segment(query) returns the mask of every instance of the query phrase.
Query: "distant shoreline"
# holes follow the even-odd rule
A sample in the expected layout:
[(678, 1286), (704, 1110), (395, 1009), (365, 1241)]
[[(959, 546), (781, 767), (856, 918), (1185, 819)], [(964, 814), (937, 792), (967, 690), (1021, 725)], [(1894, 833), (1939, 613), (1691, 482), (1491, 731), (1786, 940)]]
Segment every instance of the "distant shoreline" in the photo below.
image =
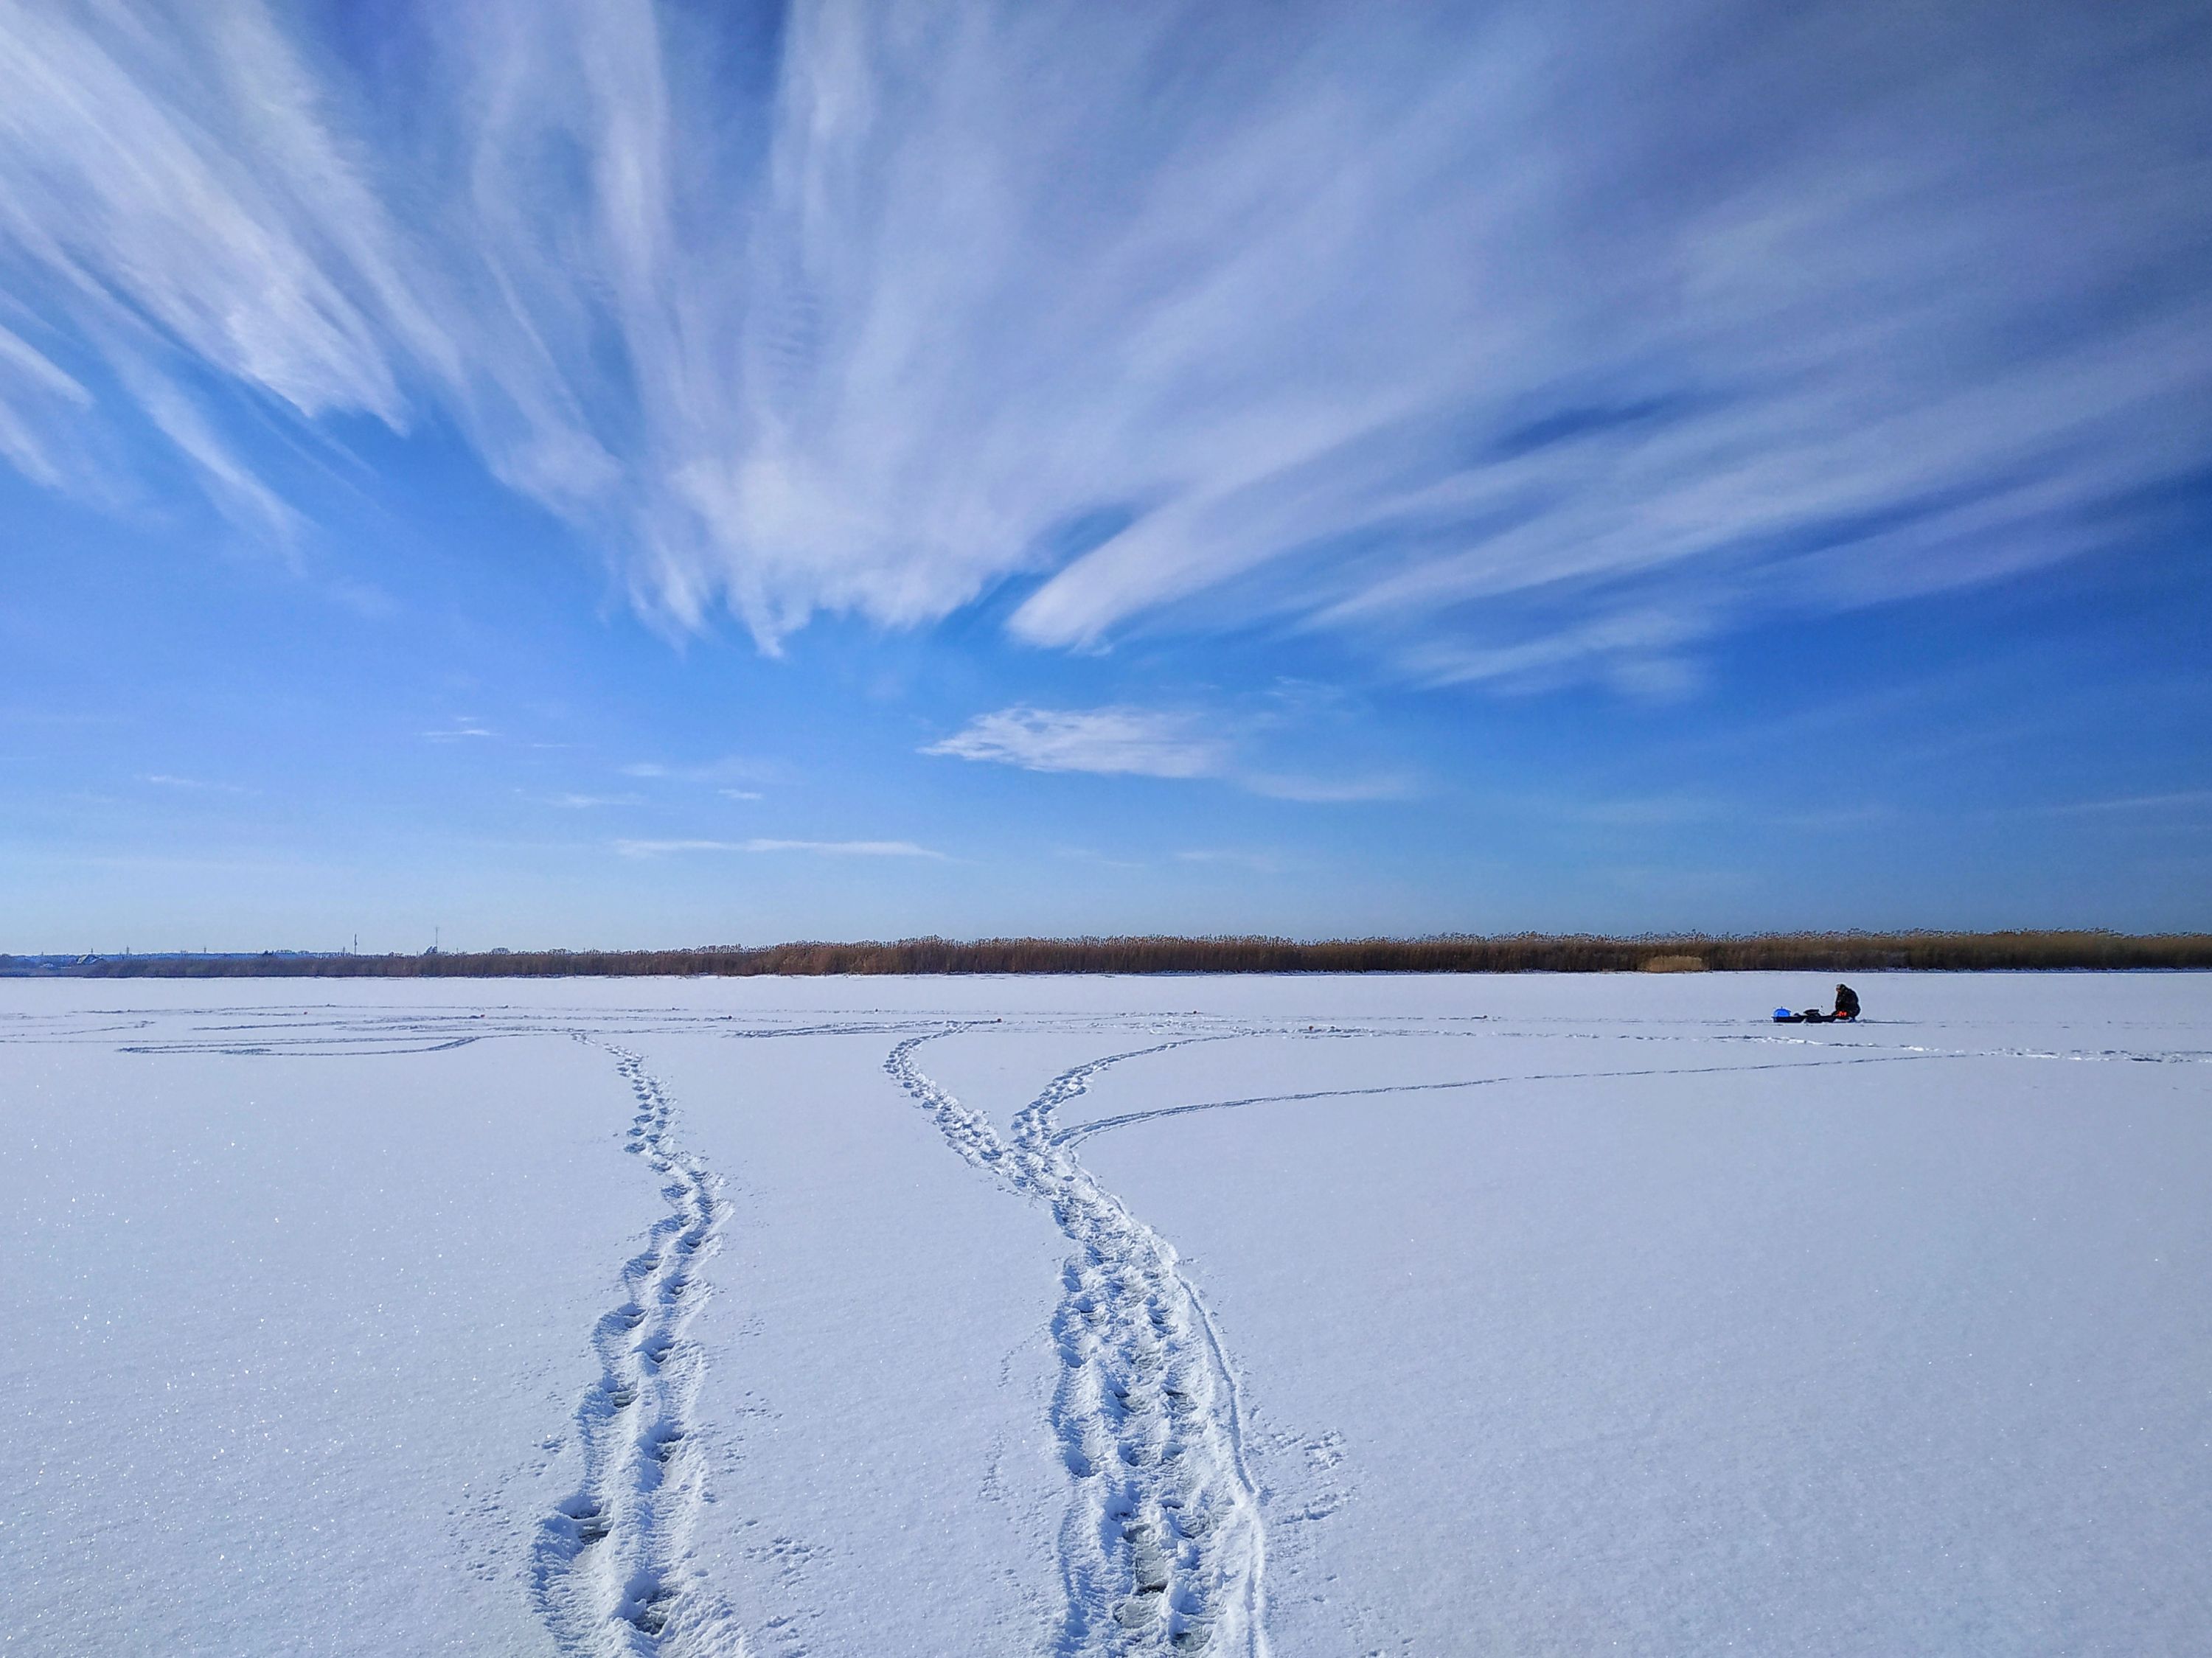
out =
[(2212, 969), (2212, 933), (2131, 934), (2098, 931), (1924, 932), (1705, 936), (1500, 935), (1304, 941), (1260, 937), (1137, 937), (783, 944), (656, 950), (530, 950), (372, 955), (301, 952), (0, 956), (0, 978), (540, 978), (560, 977), (1232, 974), (2156, 969)]

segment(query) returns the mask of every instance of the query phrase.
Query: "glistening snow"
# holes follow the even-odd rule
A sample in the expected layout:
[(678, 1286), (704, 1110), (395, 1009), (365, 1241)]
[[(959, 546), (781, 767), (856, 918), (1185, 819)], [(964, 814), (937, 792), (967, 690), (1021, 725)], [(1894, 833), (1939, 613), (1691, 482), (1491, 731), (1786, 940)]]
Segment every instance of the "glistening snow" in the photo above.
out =
[(13, 983), (0, 990), (1, 1165), (0, 1652), (46, 1655), (1016, 1655), (1704, 1654), (2182, 1655), (2212, 1647), (2212, 976), (1886, 975), (1863, 979), (1866, 1023), (1778, 1029), (1765, 1010), (1813, 1003), (1828, 987), (1781, 976), (258, 983)]

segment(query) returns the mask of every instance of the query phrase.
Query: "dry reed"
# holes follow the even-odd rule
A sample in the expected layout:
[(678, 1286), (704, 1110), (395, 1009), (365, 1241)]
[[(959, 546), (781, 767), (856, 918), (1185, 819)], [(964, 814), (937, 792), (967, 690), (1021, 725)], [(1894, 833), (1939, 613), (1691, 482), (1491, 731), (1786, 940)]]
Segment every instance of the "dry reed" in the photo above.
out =
[(661, 950), (552, 950), (408, 955), (108, 956), (59, 966), (0, 957), (0, 975), (34, 971), (94, 977), (501, 977), (818, 975), (1133, 974), (1593, 972), (1650, 970), (1794, 971), (2212, 969), (2212, 934), (2134, 935), (2105, 932), (1811, 932), (1738, 936), (1448, 935), (1426, 938), (1304, 940), (1261, 937), (1105, 937), (951, 940), (938, 938), (860, 943), (809, 942)]

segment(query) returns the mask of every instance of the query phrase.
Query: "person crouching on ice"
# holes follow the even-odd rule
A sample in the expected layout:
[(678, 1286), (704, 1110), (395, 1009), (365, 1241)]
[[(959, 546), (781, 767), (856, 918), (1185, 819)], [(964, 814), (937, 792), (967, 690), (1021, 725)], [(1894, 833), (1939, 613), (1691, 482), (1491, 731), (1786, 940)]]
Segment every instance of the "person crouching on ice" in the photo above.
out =
[(1856, 993), (1845, 984), (1838, 983), (1836, 987), (1834, 1005), (1832, 1018), (1840, 1021), (1855, 1020), (1860, 1014), (1860, 1003)]

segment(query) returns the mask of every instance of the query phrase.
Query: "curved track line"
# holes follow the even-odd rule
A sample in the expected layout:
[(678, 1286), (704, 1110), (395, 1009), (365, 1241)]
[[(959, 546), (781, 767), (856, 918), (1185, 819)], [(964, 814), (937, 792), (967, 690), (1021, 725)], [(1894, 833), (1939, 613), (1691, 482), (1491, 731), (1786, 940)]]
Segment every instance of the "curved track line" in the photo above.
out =
[(1086, 1121), (1054, 1131), (1049, 1139), (1054, 1145), (1071, 1145), (1109, 1130), (1169, 1117), (1262, 1104), (1463, 1090), (1511, 1084), (1726, 1074), (1966, 1057), (1942, 1053), (1914, 1053), (1749, 1065), (1559, 1073), (1530, 1073), (1438, 1082), (1311, 1090), (1198, 1102), (1138, 1111)]

